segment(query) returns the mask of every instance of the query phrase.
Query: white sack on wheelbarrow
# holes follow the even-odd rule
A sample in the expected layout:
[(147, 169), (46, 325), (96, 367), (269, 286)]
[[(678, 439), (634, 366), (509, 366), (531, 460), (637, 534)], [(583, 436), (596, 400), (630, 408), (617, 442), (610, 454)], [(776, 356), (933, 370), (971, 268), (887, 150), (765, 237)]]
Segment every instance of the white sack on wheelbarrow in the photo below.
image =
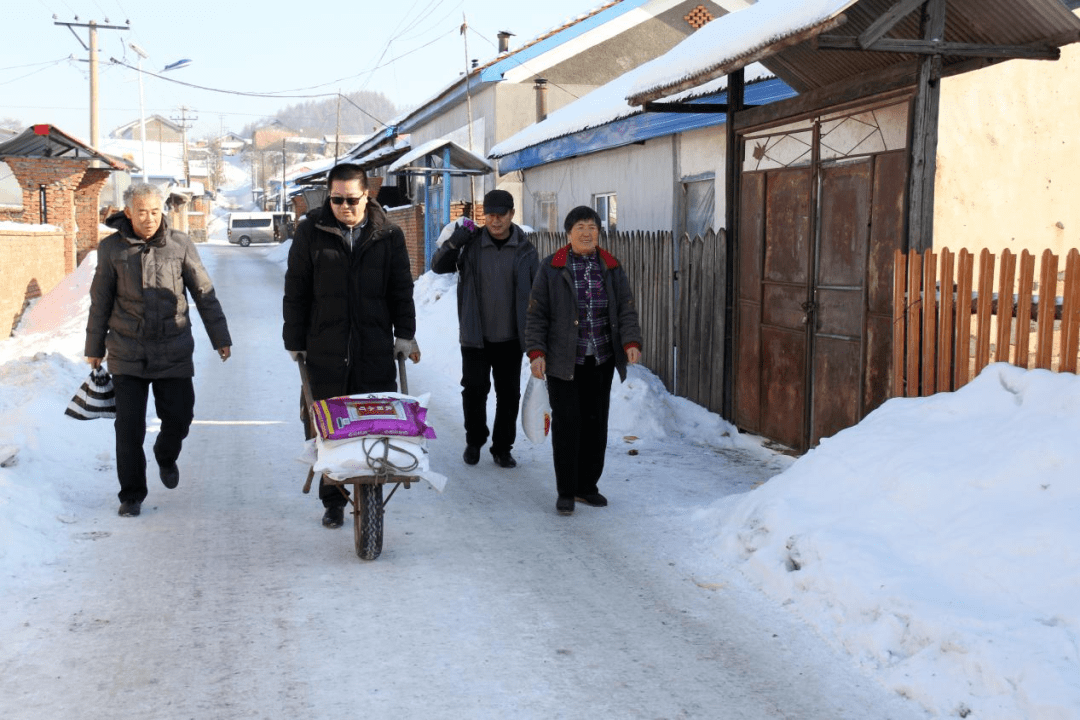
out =
[[(422, 437), (369, 435), (339, 440), (326, 440), (319, 436), (307, 443), (304, 459), (312, 464), (315, 474), (325, 474), (336, 480), (343, 480), (352, 477), (377, 475), (380, 468), (387, 465), (391, 474), (419, 477), (441, 493), (447, 481), (446, 476), (430, 470), (426, 439)], [(384, 397), (389, 396), (417, 402), (426, 409), (431, 394), (425, 394), (418, 397), (389, 392), (370, 395)]]

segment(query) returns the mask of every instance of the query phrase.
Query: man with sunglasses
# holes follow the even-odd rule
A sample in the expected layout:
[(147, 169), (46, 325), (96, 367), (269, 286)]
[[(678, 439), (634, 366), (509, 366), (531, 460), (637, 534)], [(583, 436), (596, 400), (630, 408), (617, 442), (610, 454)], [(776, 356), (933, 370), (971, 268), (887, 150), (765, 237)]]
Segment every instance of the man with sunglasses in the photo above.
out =
[[(394, 356), (401, 352), (417, 363), (421, 354), (414, 338), (416, 321), (410, 260), (401, 228), (389, 222), (379, 203), (369, 201), (367, 178), (361, 166), (340, 163), (329, 172), (327, 183), (329, 191), (325, 204), (308, 212), (297, 228), (288, 257), (283, 300), (283, 344), (294, 360), (306, 362), (314, 400), (357, 393), (397, 391)], [(319, 494), (325, 509), (322, 524), (330, 528), (341, 527), (347, 498), (338, 487), (320, 483)], [(310, 433), (310, 424), (305, 421), (305, 431)]]

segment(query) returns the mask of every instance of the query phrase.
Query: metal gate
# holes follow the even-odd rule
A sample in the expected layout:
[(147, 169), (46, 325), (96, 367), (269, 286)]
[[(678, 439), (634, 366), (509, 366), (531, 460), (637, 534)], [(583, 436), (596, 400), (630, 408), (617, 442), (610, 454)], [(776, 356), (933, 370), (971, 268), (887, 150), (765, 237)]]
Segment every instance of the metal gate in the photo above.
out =
[(859, 421), (886, 398), (888, 388), (891, 252), (902, 246), (904, 189), (907, 175), (906, 133), (908, 102), (893, 100), (891, 104), (815, 118), (782, 128), (744, 134), (738, 233), (734, 412), (736, 424), (800, 451)]

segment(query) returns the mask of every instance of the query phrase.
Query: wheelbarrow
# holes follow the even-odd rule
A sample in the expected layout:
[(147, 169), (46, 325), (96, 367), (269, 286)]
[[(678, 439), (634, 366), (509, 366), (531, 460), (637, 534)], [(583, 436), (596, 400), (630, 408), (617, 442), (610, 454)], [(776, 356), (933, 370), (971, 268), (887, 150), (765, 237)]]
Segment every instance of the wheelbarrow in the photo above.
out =
[[(382, 550), (385, 506), (400, 486), (410, 489), (412, 484), (423, 480), (418, 476), (396, 473), (387, 462), (374, 462), (373, 474), (353, 476), (338, 480), (325, 473), (320, 474), (323, 483), (337, 486), (346, 497), (352, 508), (356, 554), (362, 559), (370, 561), (378, 558)], [(318, 432), (311, 408), (314, 401), (305, 360), (300, 359), (298, 363), (300, 372), (303, 396), (312, 438)], [(400, 393), (408, 394), (404, 354), (399, 353), (397, 358)], [(309, 494), (316, 473), (313, 465), (309, 470), (302, 493)], [(388, 495), (383, 499), (383, 485), (394, 485)], [(351, 493), (345, 491), (346, 486), (354, 486)]]

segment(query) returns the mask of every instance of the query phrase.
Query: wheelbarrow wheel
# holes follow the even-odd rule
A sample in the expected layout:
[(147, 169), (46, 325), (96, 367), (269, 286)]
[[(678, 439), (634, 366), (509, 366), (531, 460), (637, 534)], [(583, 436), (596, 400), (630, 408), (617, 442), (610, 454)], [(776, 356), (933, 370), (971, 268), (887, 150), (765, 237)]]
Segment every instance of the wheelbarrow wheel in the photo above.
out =
[(356, 507), (354, 511), (354, 529), (356, 553), (363, 560), (374, 560), (381, 554), (383, 538), (383, 507), (382, 484), (358, 484), (356, 495)]

